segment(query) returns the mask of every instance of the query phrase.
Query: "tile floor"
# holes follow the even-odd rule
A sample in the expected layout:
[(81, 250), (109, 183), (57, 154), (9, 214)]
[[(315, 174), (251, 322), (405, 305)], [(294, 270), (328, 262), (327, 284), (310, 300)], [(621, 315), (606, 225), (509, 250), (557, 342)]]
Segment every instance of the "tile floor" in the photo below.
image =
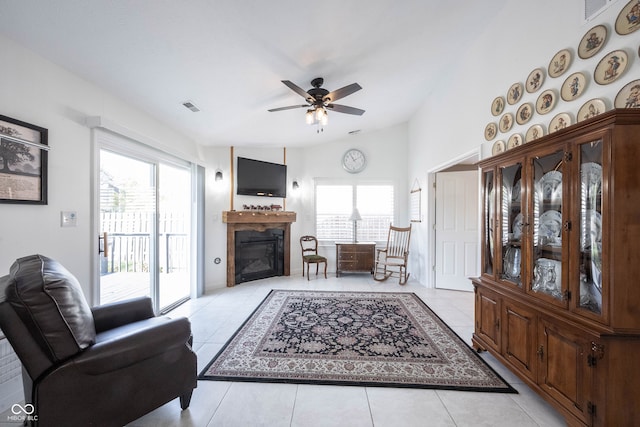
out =
[[(199, 427), (228, 426), (350, 426), (434, 426), (565, 426), (563, 418), (517, 378), (486, 353), (481, 355), (513, 386), (518, 390), (519, 394), (486, 393), (393, 388), (199, 381), (188, 410), (181, 412), (177, 399), (129, 425), (131, 426), (195, 426)], [(427, 289), (413, 281), (402, 287), (391, 281), (383, 283), (376, 282), (368, 275), (353, 275), (306, 280), (299, 277), (274, 278), (244, 283), (235, 287), (218, 290), (202, 298), (188, 302), (169, 314), (190, 317), (194, 336), (194, 349), (197, 353), (199, 371), (203, 368), (264, 298), (271, 289), (304, 289), (321, 290), (415, 292), (453, 329), (470, 344), (473, 327), (473, 294), (468, 292)]]
[[(181, 411), (176, 399), (128, 425), (132, 427), (185, 426), (203, 427), (232, 426), (253, 427), (302, 426), (306, 427), (323, 426), (373, 426), (377, 427), (436, 426), (541, 426), (548, 427), (565, 425), (563, 418), (516, 377), (485, 352), (481, 356), (508, 381), (520, 394), (509, 394), (394, 388), (199, 381), (188, 410)], [(365, 291), (415, 292), (460, 336), (470, 344), (473, 327), (473, 294), (468, 292), (428, 289), (412, 281), (403, 287), (392, 281), (380, 283), (365, 274), (354, 274), (341, 277), (314, 278), (310, 282), (300, 277), (279, 277), (244, 283), (232, 288), (219, 289), (199, 299), (189, 301), (171, 312), (170, 316), (184, 315), (191, 319), (194, 338), (194, 348), (198, 357), (199, 373), (260, 303), (271, 289), (295, 289)], [(14, 427), (18, 424), (7, 424), (0, 422), (0, 426)], [(1, 413), (0, 420), (7, 419)]]

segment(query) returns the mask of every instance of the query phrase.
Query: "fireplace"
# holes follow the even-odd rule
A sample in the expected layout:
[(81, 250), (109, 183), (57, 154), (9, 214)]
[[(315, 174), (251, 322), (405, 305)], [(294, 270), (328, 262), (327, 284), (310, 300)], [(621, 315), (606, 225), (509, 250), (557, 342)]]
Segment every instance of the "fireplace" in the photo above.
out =
[(235, 232), (235, 284), (275, 276), (282, 276), (284, 273), (284, 230), (276, 229), (268, 229), (262, 232), (251, 230)]
[[(264, 277), (279, 276), (290, 276), (290, 240), (291, 224), (296, 221), (296, 213), (285, 211), (223, 211), (223, 222), (227, 224), (227, 286), (232, 287), (239, 283)], [(236, 256), (241, 256), (244, 260), (236, 263)], [(277, 258), (271, 258), (277, 253)]]

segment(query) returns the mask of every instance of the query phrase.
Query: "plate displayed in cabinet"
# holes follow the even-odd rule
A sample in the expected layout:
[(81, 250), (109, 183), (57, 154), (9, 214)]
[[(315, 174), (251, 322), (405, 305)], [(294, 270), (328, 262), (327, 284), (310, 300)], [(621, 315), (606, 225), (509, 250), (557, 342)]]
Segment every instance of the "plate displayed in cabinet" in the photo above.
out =
[(602, 167), (600, 164), (592, 162), (588, 162), (581, 165), (582, 198), (582, 206), (594, 208), (599, 195), (601, 198), (602, 182)]
[(587, 102), (582, 106), (578, 112), (577, 119), (578, 122), (594, 117), (605, 112), (606, 108), (604, 100), (597, 98), (591, 100)]
[(550, 210), (545, 212), (540, 216), (539, 221), (538, 235), (540, 244), (545, 245), (557, 246), (561, 244), (562, 216), (560, 212), (554, 210)]
[(540, 181), (540, 184), (542, 192), (543, 200), (546, 201), (560, 202), (562, 198), (562, 172), (553, 170), (544, 174)]
[(518, 241), (521, 239), (522, 235), (523, 221), (523, 217), (522, 213), (519, 213), (515, 218), (512, 225), (513, 235), (513, 240)]
[(512, 202), (520, 202), (521, 196), (521, 181), (519, 178), (514, 185), (513, 187), (512, 194)]
[(503, 272), (508, 278), (515, 279), (520, 276), (521, 252), (519, 248), (512, 247), (508, 247), (505, 252), (503, 266)]
[(589, 209), (581, 214), (581, 249), (584, 250), (591, 248), (595, 245), (601, 244), (602, 240), (602, 221), (600, 212), (594, 209)]

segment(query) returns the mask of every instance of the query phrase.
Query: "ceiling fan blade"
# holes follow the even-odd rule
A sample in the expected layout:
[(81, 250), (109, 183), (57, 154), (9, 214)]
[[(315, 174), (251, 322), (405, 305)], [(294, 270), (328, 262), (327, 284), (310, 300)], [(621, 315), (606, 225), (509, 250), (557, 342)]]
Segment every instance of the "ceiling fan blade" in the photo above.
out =
[(337, 112), (355, 115), (361, 115), (366, 111), (364, 110), (353, 107), (337, 104), (328, 104), (327, 107), (328, 108), (332, 110)]
[(298, 105), (283, 107), (271, 109), (267, 110), (270, 112), (273, 112), (286, 110), (300, 108), (307, 108), (310, 106), (307, 104), (303, 104), (305, 105)]
[(328, 102), (332, 102), (345, 97), (363, 88), (357, 83), (354, 83), (333, 91), (329, 93), (323, 97), (323, 101)]
[(284, 84), (292, 90), (310, 102), (314, 101), (313, 100), (313, 99), (306, 91), (290, 81), (286, 80), (282, 80), (283, 85)]

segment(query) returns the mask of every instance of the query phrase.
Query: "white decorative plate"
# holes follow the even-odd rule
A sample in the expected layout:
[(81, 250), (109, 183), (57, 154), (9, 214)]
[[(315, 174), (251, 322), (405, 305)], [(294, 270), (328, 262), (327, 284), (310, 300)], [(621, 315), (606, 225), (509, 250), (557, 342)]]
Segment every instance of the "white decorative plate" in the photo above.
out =
[(553, 170), (544, 174), (540, 181), (540, 184), (542, 191), (543, 200), (547, 201), (560, 202), (562, 198), (562, 172)]
[(544, 82), (545, 78), (545, 71), (541, 68), (537, 68), (530, 73), (526, 81), (526, 91), (530, 93), (534, 93), (541, 88)]
[(549, 89), (541, 93), (536, 102), (536, 111), (540, 114), (546, 114), (551, 111), (554, 107), (556, 102), (556, 95), (554, 89)]
[(588, 101), (582, 106), (578, 112), (577, 117), (578, 122), (594, 117), (605, 112), (606, 110), (606, 106), (604, 100), (599, 98), (597, 98)]
[(590, 58), (598, 53), (606, 43), (608, 31), (606, 26), (602, 25), (597, 25), (586, 32), (579, 44), (578, 51), (578, 56), (582, 59)]
[(594, 72), (594, 80), (601, 85), (606, 85), (612, 83), (623, 75), (628, 65), (628, 57), (626, 51), (622, 50), (617, 50), (611, 52), (601, 59)]
[(548, 66), (548, 72), (549, 76), (554, 78), (558, 77), (566, 72), (569, 68), (572, 60), (572, 54), (568, 49), (564, 49), (555, 54)]
[(572, 124), (571, 117), (568, 113), (560, 113), (554, 117), (551, 121), (549, 125), (549, 134), (559, 130), (563, 129)]
[(499, 130), (503, 133), (507, 132), (512, 128), (514, 121), (512, 113), (505, 113), (500, 119), (498, 126), (499, 126)]
[(525, 142), (530, 142), (535, 140), (543, 136), (544, 136), (544, 129), (542, 125), (538, 124), (531, 126), (527, 131), (525, 135)]
[(522, 235), (523, 221), (523, 217), (522, 213), (519, 213), (515, 218), (512, 225), (513, 235), (513, 240), (519, 241), (521, 239)]
[[(614, 104), (615, 108), (640, 108), (640, 79), (629, 82), (620, 90), (616, 96)], [(639, 56), (640, 54), (640, 48), (639, 50)]]
[(577, 72), (570, 75), (565, 81), (562, 86), (561, 91), (561, 96), (563, 100), (568, 101), (572, 101), (578, 98), (582, 94), (586, 87), (587, 83), (586, 77), (582, 72)]
[(602, 219), (599, 211), (592, 209), (584, 211), (581, 217), (581, 249), (584, 250), (593, 247), (591, 246), (602, 242)]
[(523, 103), (518, 109), (516, 113), (516, 122), (519, 124), (524, 124), (528, 122), (532, 117), (534, 112), (534, 106), (530, 103)]
[(519, 102), (522, 97), (524, 89), (522, 83), (518, 82), (519, 83), (514, 83), (509, 89), (507, 95), (507, 100), (508, 104), (512, 105), (517, 103), (518, 102)]
[(548, 210), (541, 215), (539, 221), (538, 237), (540, 245), (561, 245), (562, 218), (561, 213), (555, 210)]
[(522, 135), (518, 133), (517, 133), (510, 136), (507, 142), (507, 150), (509, 150), (519, 146), (522, 145), (523, 141)]
[(497, 134), (497, 127), (496, 123), (491, 123), (487, 124), (486, 128), (485, 126), (484, 136), (487, 141), (493, 140)]
[(506, 151), (506, 145), (504, 141), (503, 140), (499, 140), (494, 143), (492, 149), (492, 155), (496, 155), (502, 153)]

